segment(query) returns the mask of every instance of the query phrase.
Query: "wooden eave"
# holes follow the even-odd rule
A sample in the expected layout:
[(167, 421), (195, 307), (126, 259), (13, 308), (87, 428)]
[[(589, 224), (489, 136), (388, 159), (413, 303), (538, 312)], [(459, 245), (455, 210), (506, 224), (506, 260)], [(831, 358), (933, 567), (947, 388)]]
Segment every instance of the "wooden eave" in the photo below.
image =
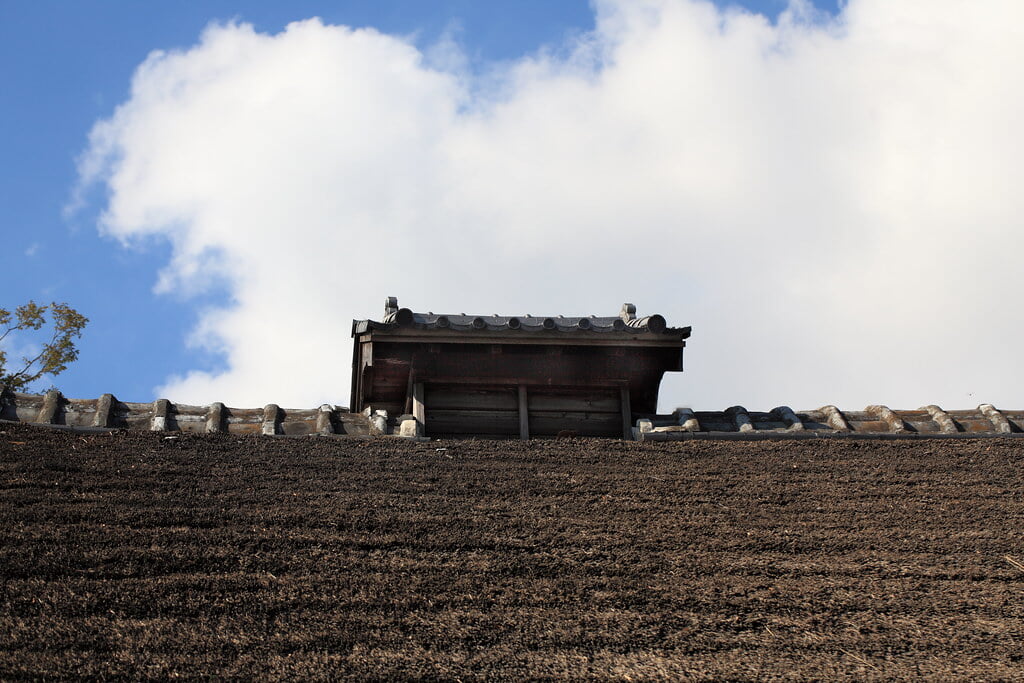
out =
[(662, 334), (619, 332), (564, 332), (552, 330), (533, 332), (467, 331), (430, 329), (426, 330), (406, 327), (397, 327), (390, 329), (369, 329), (354, 336), (359, 342), (382, 341), (395, 341), (407, 343), (446, 344), (492, 344), (542, 346), (574, 346), (646, 348), (684, 348), (686, 340), (679, 335), (668, 332)]

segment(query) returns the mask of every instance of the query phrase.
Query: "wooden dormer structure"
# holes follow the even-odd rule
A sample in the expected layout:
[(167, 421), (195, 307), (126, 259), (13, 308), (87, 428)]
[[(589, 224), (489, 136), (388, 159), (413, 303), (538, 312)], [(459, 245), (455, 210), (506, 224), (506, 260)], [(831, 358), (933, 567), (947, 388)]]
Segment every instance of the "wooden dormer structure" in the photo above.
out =
[(682, 371), (682, 353), (692, 328), (669, 328), (661, 315), (637, 317), (633, 304), (624, 304), (619, 315), (607, 317), (472, 316), (419, 313), (398, 306), (397, 298), (389, 297), (382, 321), (354, 320), (351, 411), (386, 411), (389, 416), (414, 415), (422, 434), (433, 437), (472, 436), (488, 438), (523, 438), (553, 436), (566, 432), (585, 436), (630, 437), (634, 416), (656, 414), (660, 382), (666, 371)]

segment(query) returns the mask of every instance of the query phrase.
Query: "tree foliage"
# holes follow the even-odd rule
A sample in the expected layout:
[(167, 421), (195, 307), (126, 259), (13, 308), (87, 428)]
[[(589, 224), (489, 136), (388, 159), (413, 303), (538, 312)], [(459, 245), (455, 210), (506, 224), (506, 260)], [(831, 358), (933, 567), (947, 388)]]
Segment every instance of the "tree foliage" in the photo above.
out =
[(0, 344), (10, 335), (17, 332), (38, 331), (44, 327), (49, 331), (48, 341), (44, 342), (40, 351), (33, 356), (23, 356), (17, 370), (8, 369), (6, 352), (0, 347), (0, 383), (12, 389), (24, 388), (44, 375), (57, 375), (66, 370), (68, 364), (76, 360), (79, 354), (75, 344), (89, 320), (67, 304), (54, 302), (40, 306), (32, 300), (11, 311), (0, 308)]

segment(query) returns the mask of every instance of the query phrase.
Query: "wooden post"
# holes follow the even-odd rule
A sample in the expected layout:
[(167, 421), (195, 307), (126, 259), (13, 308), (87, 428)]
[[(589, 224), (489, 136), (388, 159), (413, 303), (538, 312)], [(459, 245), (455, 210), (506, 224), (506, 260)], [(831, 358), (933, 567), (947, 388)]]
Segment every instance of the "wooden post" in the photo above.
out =
[(418, 436), (425, 436), (425, 421), (424, 386), (422, 382), (418, 382), (413, 385), (413, 415), (416, 421)]
[(412, 403), (414, 387), (414, 374), (411, 361), (410, 364), (410, 368), (408, 378), (406, 396), (406, 401), (404, 409), (405, 414), (411, 413), (412, 409)]
[(520, 439), (525, 440), (529, 440), (529, 426), (528, 403), (527, 389), (525, 385), (518, 385), (518, 401), (519, 421)]
[(631, 409), (630, 392), (628, 387), (621, 387), (620, 392), (621, 409), (622, 415), (623, 438), (627, 440), (632, 440), (632, 416)]

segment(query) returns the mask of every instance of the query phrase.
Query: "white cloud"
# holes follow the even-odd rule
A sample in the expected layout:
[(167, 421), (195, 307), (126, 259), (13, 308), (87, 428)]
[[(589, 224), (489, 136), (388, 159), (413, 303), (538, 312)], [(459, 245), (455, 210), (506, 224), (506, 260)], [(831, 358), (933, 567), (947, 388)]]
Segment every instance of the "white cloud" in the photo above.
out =
[(1023, 152), (1024, 44), (1018, 40), (1024, 6), (1015, 2), (851, 0), (836, 19), (823, 18), (797, 2), (777, 21), (692, 0), (598, 1), (597, 29), (572, 45), (472, 77), (448, 40), (427, 58), (405, 39), (305, 20), (276, 35), (258, 34), (246, 25), (212, 26), (189, 51), (152, 54), (135, 74), (130, 99), (96, 127), (81, 165), (83, 183), (105, 182), (111, 191), (101, 229), (122, 240), (163, 235), (175, 252), (159, 279), (159, 289), (195, 291), (215, 279), (228, 284), (232, 300), (204, 316), (193, 341), (227, 352), (229, 364), (221, 373), (192, 372), (170, 379), (160, 392), (182, 401), (304, 405), (347, 402), (351, 318), (378, 317), (385, 294), (416, 310), (552, 314), (613, 314), (624, 300), (694, 329), (685, 373), (667, 380), (661, 402), (713, 409), (741, 402), (755, 410), (786, 403), (802, 409), (829, 402), (853, 409), (875, 401), (906, 408), (933, 402), (960, 408), (985, 400), (1019, 406), (1024, 366), (1017, 342), (1024, 330), (1020, 304), (1023, 196), (1016, 187)]

